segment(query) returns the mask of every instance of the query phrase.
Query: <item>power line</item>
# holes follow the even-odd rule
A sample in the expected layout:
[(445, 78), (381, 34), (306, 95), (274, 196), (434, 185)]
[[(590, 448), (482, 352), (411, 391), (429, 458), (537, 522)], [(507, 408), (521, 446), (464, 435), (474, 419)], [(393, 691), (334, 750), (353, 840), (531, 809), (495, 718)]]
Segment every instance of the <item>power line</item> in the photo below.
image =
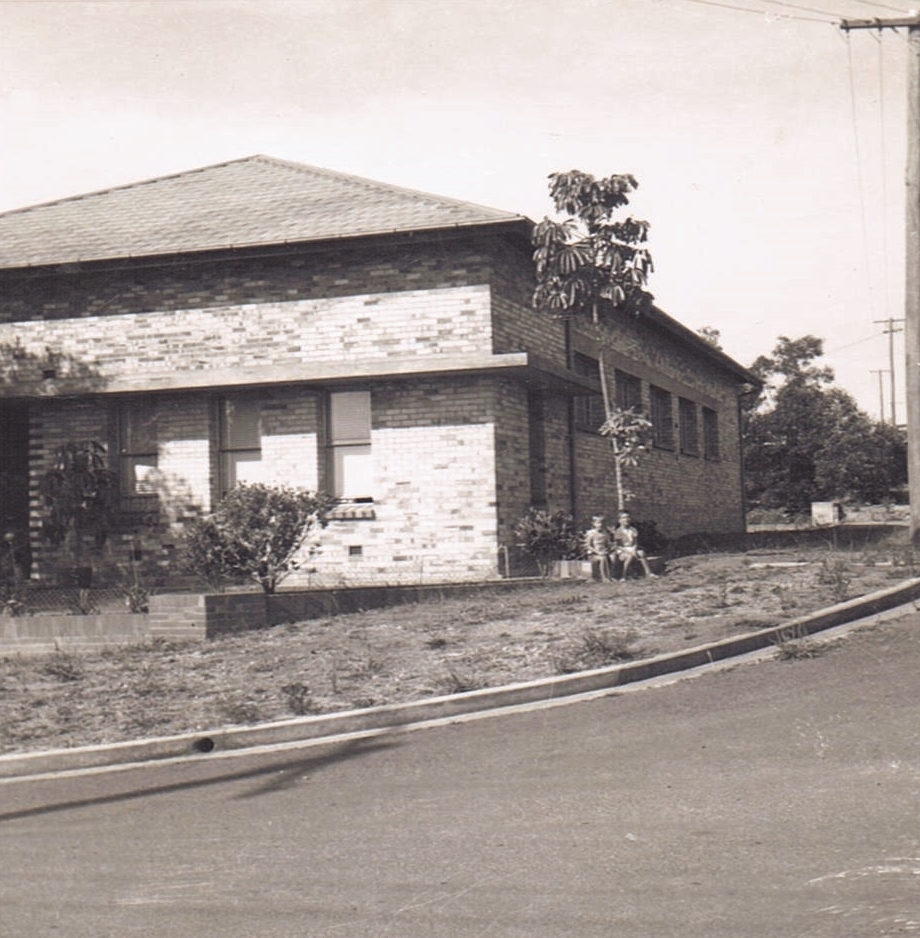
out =
[(874, 293), (870, 269), (869, 244), (864, 181), (863, 176), (863, 163), (860, 145), (856, 104), (856, 97), (851, 43), (847, 32), (846, 37), (852, 124), (857, 174), (857, 187), (858, 191), (866, 276), (866, 286), (869, 300), (872, 305), (874, 298)]
[(872, 0), (857, 0), (855, 1), (861, 3), (864, 5), (880, 9), (888, 10), (893, 12), (904, 13), (906, 12), (900, 7), (895, 7), (887, 4), (875, 2)]
[[(795, 16), (790, 14), (775, 14), (763, 9), (753, 9), (715, 0), (687, 0), (687, 2), (727, 9), (738, 12), (750, 13), (764, 17), (776, 16), (784, 19), (831, 24), (838, 22), (833, 19), (819, 19), (812, 17)], [(769, 2), (769, 0), (761, 0), (761, 2)]]
[(787, 2), (784, 0), (759, 0), (762, 2), (786, 8), (807, 12), (816, 13), (825, 16), (833, 16), (836, 15), (827, 10), (808, 7), (798, 4)]

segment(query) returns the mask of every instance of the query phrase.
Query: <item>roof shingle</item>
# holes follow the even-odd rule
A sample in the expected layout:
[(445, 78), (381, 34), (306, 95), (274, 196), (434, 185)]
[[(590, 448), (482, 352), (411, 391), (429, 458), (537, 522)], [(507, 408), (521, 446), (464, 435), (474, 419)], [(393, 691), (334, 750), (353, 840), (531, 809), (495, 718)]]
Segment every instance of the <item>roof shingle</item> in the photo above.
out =
[(326, 170), (259, 155), (0, 214), (0, 267), (6, 268), (159, 255), (343, 238), (372, 234), (526, 221), (523, 216)]

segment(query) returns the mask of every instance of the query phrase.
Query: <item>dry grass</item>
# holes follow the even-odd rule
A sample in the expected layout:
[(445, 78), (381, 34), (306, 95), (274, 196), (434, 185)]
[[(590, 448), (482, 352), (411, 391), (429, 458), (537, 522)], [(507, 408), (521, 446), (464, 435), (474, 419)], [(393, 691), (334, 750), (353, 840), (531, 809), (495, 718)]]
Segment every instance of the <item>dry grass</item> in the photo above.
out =
[(0, 751), (20, 751), (108, 742), (391, 703), (556, 675), (664, 652), (770, 626), (839, 601), (891, 585), (915, 573), (913, 557), (805, 550), (702, 555), (672, 561), (664, 577), (621, 584), (551, 581), (514, 588), (483, 589), (478, 594), (281, 626), (198, 644), (137, 646), (101, 652), (0, 660)]

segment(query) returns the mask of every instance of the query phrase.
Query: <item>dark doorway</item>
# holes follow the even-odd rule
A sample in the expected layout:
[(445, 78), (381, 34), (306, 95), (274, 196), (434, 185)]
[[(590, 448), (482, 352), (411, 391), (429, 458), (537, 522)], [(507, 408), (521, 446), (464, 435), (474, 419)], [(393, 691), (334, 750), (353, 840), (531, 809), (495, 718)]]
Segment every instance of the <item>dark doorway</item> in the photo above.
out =
[(3, 560), (8, 562), (13, 552), (23, 576), (29, 576), (29, 420), (28, 405), (20, 403), (0, 403), (0, 535), (3, 539)]

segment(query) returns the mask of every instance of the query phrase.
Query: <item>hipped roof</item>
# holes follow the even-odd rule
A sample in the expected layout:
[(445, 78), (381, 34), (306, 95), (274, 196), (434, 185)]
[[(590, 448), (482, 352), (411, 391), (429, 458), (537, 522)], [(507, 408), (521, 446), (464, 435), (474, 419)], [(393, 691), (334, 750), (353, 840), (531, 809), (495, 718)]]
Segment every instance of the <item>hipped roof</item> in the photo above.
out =
[(236, 248), (252, 248), (380, 234), (527, 222), (523, 216), (297, 163), (259, 155), (11, 211), (0, 214), (0, 269), (168, 255)]

